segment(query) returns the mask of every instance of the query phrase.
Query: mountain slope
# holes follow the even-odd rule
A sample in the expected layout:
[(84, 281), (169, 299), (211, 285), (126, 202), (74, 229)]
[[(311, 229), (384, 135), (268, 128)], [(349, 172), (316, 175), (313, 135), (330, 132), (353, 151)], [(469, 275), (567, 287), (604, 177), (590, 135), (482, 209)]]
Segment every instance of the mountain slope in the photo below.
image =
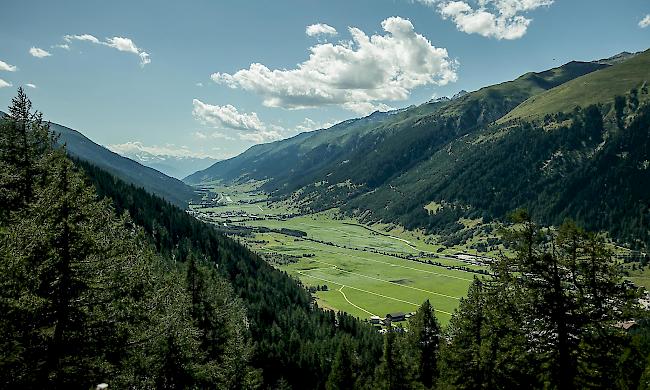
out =
[(608, 65), (579, 62), (572, 62), (561, 67), (538, 73), (528, 73), (515, 80), (468, 93), (451, 100), (441, 100), (389, 113), (375, 113), (367, 117), (349, 120), (327, 129), (300, 134), (290, 139), (253, 147), (235, 158), (216, 163), (212, 167), (189, 176), (184, 180), (190, 184), (217, 179), (224, 180), (269, 179), (264, 187), (267, 191), (287, 194), (304, 187), (319, 184), (325, 177), (328, 185), (336, 185), (340, 194), (322, 202), (329, 204), (348, 197), (353, 193), (377, 187), (389, 179), (407, 170), (433, 153), (440, 147), (451, 140), (474, 131), (480, 125), (494, 121), (531, 96), (544, 91), (574, 78), (603, 68)]
[[(460, 227), (457, 222), (461, 218), (501, 218), (517, 207), (527, 207), (539, 221), (549, 224), (560, 224), (564, 218), (572, 218), (591, 230), (606, 230), (620, 240), (638, 239), (647, 244), (650, 227), (648, 211), (650, 206), (648, 169), (650, 158), (650, 95), (647, 88), (640, 88), (650, 77), (650, 66), (640, 66), (648, 61), (649, 51), (625, 62), (576, 79), (529, 100), (553, 103), (533, 106), (545, 121), (529, 123), (519, 116), (520, 106), (502, 120), (467, 137), (455, 139), (422, 163), (373, 192), (366, 193), (346, 203), (344, 210), (364, 215), (371, 220), (396, 221), (410, 228), (422, 227), (436, 231)], [(564, 91), (598, 104), (575, 110), (571, 99), (563, 106)], [(605, 83), (601, 81), (623, 76), (622, 83)], [(626, 85), (632, 88), (626, 93)]]
[(544, 93), (531, 97), (503, 118), (500, 123), (515, 119), (524, 120), (530, 120), (541, 119), (545, 114), (563, 111), (568, 112), (579, 106), (586, 107), (592, 104), (613, 102), (615, 97), (624, 95), (634, 88), (640, 89), (645, 86), (650, 79), (650, 51), (645, 51), (609, 68), (568, 82)]
[(650, 77), (650, 51), (620, 55), (599, 63), (573, 62), (544, 72), (526, 74), (512, 81), (484, 88), (454, 99), (442, 99), (388, 115), (349, 120), (329, 129), (296, 136), (292, 139), (255, 147), (227, 162), (220, 162), (203, 172), (202, 178), (228, 180), (267, 179), (264, 189), (281, 197), (296, 193), (301, 206), (310, 211), (336, 207), (369, 221), (396, 222), (409, 228), (419, 228), (442, 233), (461, 229), (460, 218), (501, 218), (517, 207), (527, 207), (539, 221), (548, 224), (561, 223), (564, 218), (572, 218), (591, 230), (607, 229), (617, 239), (639, 238), (643, 244), (649, 241), (650, 203), (647, 170), (650, 165), (648, 133), (648, 94), (647, 81)]
[(71, 156), (87, 161), (113, 174), (126, 182), (143, 188), (150, 193), (155, 194), (180, 207), (185, 208), (189, 200), (194, 199), (196, 195), (193, 189), (179, 180), (169, 177), (156, 170), (119, 155), (95, 143), (77, 131), (55, 123), (50, 123), (51, 130), (60, 134), (59, 144), (66, 144), (66, 149)]

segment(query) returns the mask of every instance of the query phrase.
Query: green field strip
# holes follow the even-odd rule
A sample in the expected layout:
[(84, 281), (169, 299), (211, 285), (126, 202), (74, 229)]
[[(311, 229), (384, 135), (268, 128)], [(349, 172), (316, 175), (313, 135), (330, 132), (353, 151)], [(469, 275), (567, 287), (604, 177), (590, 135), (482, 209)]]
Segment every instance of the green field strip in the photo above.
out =
[[(305, 246), (305, 248), (314, 249), (333, 254), (346, 256), (348, 257), (360, 259), (388, 265), (396, 267), (404, 268), (435, 275), (445, 277), (472, 282), (474, 279), (465, 278), (453, 275), (445, 274), (433, 271), (407, 266), (400, 264), (396, 264), (393, 262), (388, 262), (355, 255), (350, 254), (341, 252), (332, 251), (328, 251), (320, 248)], [(425, 265), (431, 267), (437, 267), (434, 265)], [(384, 256), (386, 255), (376, 254), (380, 256)], [(398, 259), (396, 260), (406, 261), (402, 259)], [(467, 272), (465, 271), (456, 271), (459, 272)]]
[(324, 264), (332, 266), (332, 268), (338, 271), (343, 272), (362, 277), (390, 284), (401, 287), (415, 290), (430, 294), (439, 296), (451, 299), (459, 300), (461, 298), (445, 294), (431, 291), (411, 286), (406, 285), (391, 281), (371, 276), (366, 275), (356, 272), (348, 271), (341, 268), (333, 264), (320, 260), (312, 259), (313, 261)]
[[(319, 277), (312, 275), (307, 275), (311, 278), (317, 279), (325, 282), (345, 287), (362, 292), (373, 295), (411, 305), (417, 308), (422, 304), (420, 304), (408, 301), (403, 299), (392, 297), (387, 295), (374, 292), (345, 284), (321, 277)], [(450, 316), (453, 315), (451, 313), (443, 310), (436, 309), (436, 311), (446, 314)], [(296, 271), (300, 274), (302, 274), (309, 271)]]
[(343, 291), (343, 288), (346, 286), (341, 286), (338, 291), (339, 291), (345, 300), (347, 302), (351, 305), (360, 310), (370, 315), (371, 316), (375, 316), (375, 314), (367, 310), (366, 310), (359, 306), (351, 302)]

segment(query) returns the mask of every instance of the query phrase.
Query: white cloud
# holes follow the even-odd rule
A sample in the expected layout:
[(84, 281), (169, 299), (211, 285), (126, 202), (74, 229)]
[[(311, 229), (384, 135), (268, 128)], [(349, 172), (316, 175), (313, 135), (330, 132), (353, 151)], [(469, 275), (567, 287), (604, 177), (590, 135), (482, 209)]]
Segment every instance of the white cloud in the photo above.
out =
[(646, 27), (650, 26), (650, 14), (647, 14), (641, 21), (640, 20), (638, 24), (640, 28), (648, 28)]
[(247, 69), (239, 70), (233, 74), (215, 73), (210, 77), (214, 82), (256, 93), (263, 97), (265, 106), (292, 109), (336, 105), (359, 112), (359, 108), (388, 101), (397, 101), (407, 99), (414, 88), (429, 85), (444, 85), (457, 79), (456, 62), (450, 59), (446, 49), (434, 47), (428, 39), (415, 32), (411, 21), (398, 17), (391, 17), (381, 23), (386, 34), (368, 36), (358, 28), (348, 28), (353, 40), (336, 44), (324, 43), (311, 47), (309, 59), (297, 65), (295, 69), (279, 69), (271, 70), (263, 64), (254, 63)]
[(451, 19), (455, 24), (458, 30), (470, 34), (477, 34), (491, 38), (511, 40), (523, 37), (526, 33), (529, 25), (532, 20), (521, 15), (539, 8), (553, 4), (554, 0), (472, 0), (472, 6), (469, 1), (427, 0), (417, 0), (422, 3), (436, 8), (444, 19)]
[(67, 50), (70, 50), (70, 46), (67, 44), (55, 44), (57, 45), (53, 45), (50, 47), (55, 48)]
[(274, 129), (268, 129), (250, 133), (239, 133), (239, 139), (250, 141), (254, 143), (262, 143), (275, 141), (280, 140), (287, 137), (279, 131)]
[(70, 43), (74, 40), (81, 41), (87, 41), (92, 43), (99, 44), (100, 43), (99, 39), (92, 35), (88, 34), (82, 34), (78, 35), (65, 35), (64, 38), (65, 41)]
[(30, 47), (29, 53), (33, 56), (38, 58), (42, 58), (46, 57), (51, 56), (51, 53), (50, 53), (45, 50), (40, 48), (32, 47), (31, 49)]
[(128, 38), (118, 37), (114, 37), (112, 38), (107, 38), (106, 41), (107, 45), (110, 47), (116, 48), (117, 50), (137, 54), (139, 53), (139, 50), (132, 40)]
[(216, 131), (209, 135), (209, 137), (216, 139), (220, 139), (232, 141), (236, 140), (235, 138), (231, 136), (220, 131)]
[(0, 79), (0, 88), (10, 87), (14, 86), (11, 83), (6, 81), (2, 79)]
[(197, 82), (195, 85), (198, 87), (202, 87), (204, 86), (202, 82)]
[(193, 116), (204, 124), (209, 124), (219, 128), (224, 128), (245, 131), (261, 131), (265, 129), (265, 126), (255, 113), (240, 113), (234, 106), (230, 105), (220, 106), (207, 104), (197, 99), (193, 99)]
[[(234, 130), (240, 139), (251, 141), (257, 143), (267, 142), (284, 138), (282, 134), (283, 129), (277, 126), (264, 124), (255, 112), (249, 113), (240, 113), (237, 108), (229, 104), (223, 106), (207, 104), (197, 99), (193, 99), (193, 116), (204, 125), (208, 125), (221, 130)], [(212, 134), (212, 137), (217, 138), (230, 139), (223, 132), (218, 131)]]
[(208, 134), (207, 136), (204, 132), (198, 131), (197, 131), (192, 134), (197, 138), (203, 140), (208, 138)]
[(173, 144), (167, 144), (163, 146), (153, 145), (148, 146), (139, 141), (130, 141), (120, 144), (114, 144), (106, 146), (112, 151), (121, 155), (131, 156), (147, 154), (155, 156), (184, 157), (202, 158), (211, 157), (206, 154), (190, 150), (187, 146), (177, 146)]
[(310, 118), (305, 118), (301, 124), (300, 122), (297, 126), (296, 124), (295, 130), (298, 132), (307, 132), (325, 128), (329, 128), (334, 124), (330, 123), (322, 124), (315, 121)]
[(382, 103), (360, 102), (351, 102), (344, 104), (345, 108), (358, 114), (364, 116), (372, 113), (376, 111), (386, 112), (395, 109), (387, 104)]
[[(64, 40), (69, 43), (73, 41), (83, 41), (106, 46), (116, 49), (119, 51), (135, 54), (139, 56), (141, 66), (151, 63), (150, 56), (147, 52), (138, 47), (130, 38), (115, 36), (117, 37), (107, 38), (103, 41), (90, 34), (82, 34), (78, 35), (65, 35)], [(69, 46), (67, 44), (63, 45), (57, 45), (62, 47), (66, 45), (69, 50)]]
[(35, 89), (38, 87), (35, 84), (31, 83), (27, 83), (24, 85), (30, 88)]
[(0, 71), (5, 71), (14, 72), (18, 70), (18, 69), (16, 66), (12, 65), (0, 60)]
[(310, 25), (306, 27), (306, 34), (311, 37), (321, 35), (330, 35), (334, 36), (338, 34), (337, 30), (333, 27), (323, 23), (316, 24)]

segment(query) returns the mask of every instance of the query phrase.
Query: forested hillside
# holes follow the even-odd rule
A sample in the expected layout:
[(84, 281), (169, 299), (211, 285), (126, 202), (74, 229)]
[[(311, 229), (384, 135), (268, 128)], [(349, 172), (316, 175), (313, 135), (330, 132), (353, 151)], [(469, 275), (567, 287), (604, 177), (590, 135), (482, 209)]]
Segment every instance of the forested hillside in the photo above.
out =
[[(363, 195), (346, 205), (348, 212), (368, 210), (373, 214), (367, 218), (396, 220), (411, 228), (424, 227), (436, 231), (453, 226), (460, 227), (456, 221), (461, 217), (492, 219), (505, 217), (507, 213), (519, 207), (528, 208), (534, 217), (545, 224), (558, 225), (566, 218), (572, 218), (592, 230), (605, 230), (621, 241), (628, 241), (635, 247), (649, 244), (647, 212), (649, 205), (647, 167), (650, 129), (647, 80), (650, 80), (650, 51), (627, 61), (572, 81), (572, 93), (594, 97), (596, 88), (604, 100), (595, 105), (573, 108), (565, 113), (548, 112), (540, 121), (516, 119), (509, 114), (510, 120), (484, 127), (474, 135), (452, 141), (424, 162), (371, 194)], [(614, 96), (602, 95), (602, 85), (590, 80), (614, 80), (620, 74), (626, 74), (626, 83), (638, 87)], [(423, 207), (432, 202), (439, 205), (435, 213)], [(512, 112), (517, 113), (522, 107), (532, 107), (528, 100)], [(619, 91), (621, 87), (618, 83), (612, 90)], [(556, 94), (554, 88), (544, 94)]]
[(156, 388), (165, 389), (195, 387), (241, 388), (255, 382), (255, 370), (250, 368), (251, 344), (244, 305), (224, 278), (188, 245), (182, 246), (185, 257), (175, 261), (155, 250), (145, 232), (125, 214), (117, 212), (110, 202), (100, 199), (63, 150), (55, 147), (56, 138), (40, 114), (31, 112), (31, 104), (20, 88), (6, 119), (0, 123), (1, 201), (0, 230), (0, 359), (0, 387), (12, 389), (71, 388), (91, 388), (100, 383), (110, 383), (113, 388)]
[(2, 224), (0, 230), (2, 240), (1, 307), (2, 355), (0, 361), (0, 383), (11, 388), (43, 388), (47, 384), (54, 388), (85, 388), (105, 381), (113, 387), (160, 388), (250, 388), (283, 386), (324, 389), (339, 345), (345, 341), (347, 350), (358, 351), (358, 379), (364, 383), (370, 380), (381, 357), (381, 338), (374, 329), (345, 314), (322, 311), (314, 306), (306, 289), (234, 241), (217, 233), (212, 227), (194, 219), (179, 208), (84, 161), (70, 161), (63, 150), (55, 148), (55, 137), (39, 114), (30, 114), (30, 104), (21, 90), (11, 109), (11, 118), (2, 122)]

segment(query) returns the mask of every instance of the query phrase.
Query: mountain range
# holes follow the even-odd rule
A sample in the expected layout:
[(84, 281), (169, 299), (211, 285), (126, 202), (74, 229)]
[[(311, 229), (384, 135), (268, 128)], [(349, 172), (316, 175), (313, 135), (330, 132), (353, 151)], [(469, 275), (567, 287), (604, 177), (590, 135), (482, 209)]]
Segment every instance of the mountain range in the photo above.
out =
[(550, 224), (561, 223), (564, 218), (572, 218), (588, 228), (608, 230), (616, 238), (647, 241), (649, 197), (647, 171), (648, 163), (648, 94), (647, 81), (650, 77), (650, 51), (639, 53), (622, 53), (607, 59), (590, 62), (574, 61), (548, 71), (527, 73), (513, 80), (447, 99), (439, 99), (393, 112), (372, 114), (366, 117), (344, 121), (330, 128), (301, 134), (289, 139), (252, 147), (238, 156), (217, 163), (185, 178), (185, 182), (194, 184), (209, 180), (237, 181), (266, 180), (263, 189), (279, 198), (293, 197), (306, 210), (320, 210), (334, 207), (367, 221), (395, 222), (409, 228), (422, 228), (435, 232), (459, 229), (459, 218), (502, 218), (518, 207), (528, 208), (538, 220)]
[(206, 168), (212, 165), (219, 160), (209, 157), (199, 157), (150, 152), (136, 144), (130, 144), (134, 147), (126, 148), (113, 145), (108, 146), (109, 149), (142, 165), (152, 168), (169, 176), (174, 178), (181, 179), (195, 172)]

